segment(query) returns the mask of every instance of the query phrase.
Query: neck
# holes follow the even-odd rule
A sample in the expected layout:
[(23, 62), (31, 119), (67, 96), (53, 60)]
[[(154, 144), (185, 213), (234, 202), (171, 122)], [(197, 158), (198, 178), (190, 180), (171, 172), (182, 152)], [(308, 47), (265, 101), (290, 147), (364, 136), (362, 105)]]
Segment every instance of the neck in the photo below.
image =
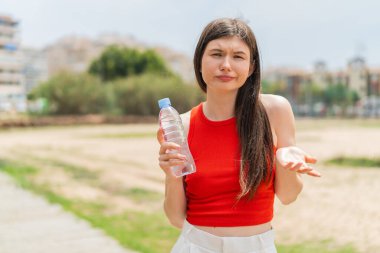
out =
[(235, 109), (236, 93), (234, 94), (224, 94), (222, 95), (207, 93), (206, 101), (203, 105), (203, 111), (206, 117), (211, 120), (216, 121), (226, 120), (235, 116)]

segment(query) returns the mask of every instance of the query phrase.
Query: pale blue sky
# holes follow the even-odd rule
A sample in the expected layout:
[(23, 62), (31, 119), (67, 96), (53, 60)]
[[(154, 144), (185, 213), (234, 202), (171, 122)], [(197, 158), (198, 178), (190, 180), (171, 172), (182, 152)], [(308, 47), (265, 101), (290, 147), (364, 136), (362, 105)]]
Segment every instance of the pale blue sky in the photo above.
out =
[(191, 56), (200, 33), (205, 24), (217, 17), (240, 17), (249, 22), (257, 37), (264, 67), (289, 65), (297, 67), (310, 68), (316, 60), (325, 60), (331, 69), (344, 68), (348, 59), (358, 54), (364, 56), (369, 64), (376, 67), (380, 67), (380, 1), (374, 0), (234, 0), (227, 1), (215, 0), (194, 0), (190, 1), (176, 0), (34, 0), (30, 1), (22, 0), (0, 0), (0, 13), (9, 14), (21, 21), (21, 34), (22, 44), (26, 46), (42, 47), (67, 34), (81, 34), (93, 37), (103, 32), (114, 32), (133, 35), (137, 39), (146, 43), (164, 45), (185, 53)]

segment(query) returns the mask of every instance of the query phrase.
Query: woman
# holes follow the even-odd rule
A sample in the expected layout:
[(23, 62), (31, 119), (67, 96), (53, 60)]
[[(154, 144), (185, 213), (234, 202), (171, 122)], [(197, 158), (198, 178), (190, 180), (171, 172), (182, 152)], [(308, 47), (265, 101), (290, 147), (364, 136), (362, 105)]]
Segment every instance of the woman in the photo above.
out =
[(319, 177), (319, 173), (307, 164), (317, 161), (295, 146), (295, 133), (294, 118), (291, 107), (287, 100), (280, 96), (260, 94), (260, 58), (255, 38), (249, 26), (240, 20), (226, 18), (214, 20), (205, 27), (198, 42), (194, 57), (194, 69), (199, 86), (206, 94), (206, 101), (181, 116), (188, 138), (189, 146), (195, 160), (197, 171), (183, 178), (176, 178), (171, 174), (170, 167), (184, 164), (186, 157), (180, 154), (169, 153), (166, 151), (180, 148), (176, 144), (164, 141), (162, 130), (158, 130), (157, 137), (160, 144), (159, 163), (166, 176), (164, 210), (170, 222), (175, 226), (182, 229), (181, 235), (171, 252), (229, 252), (233, 253), (264, 252), (276, 252), (271, 221), (273, 217), (273, 203), (275, 194), (283, 204), (289, 204), (296, 199), (302, 188), (301, 174)]

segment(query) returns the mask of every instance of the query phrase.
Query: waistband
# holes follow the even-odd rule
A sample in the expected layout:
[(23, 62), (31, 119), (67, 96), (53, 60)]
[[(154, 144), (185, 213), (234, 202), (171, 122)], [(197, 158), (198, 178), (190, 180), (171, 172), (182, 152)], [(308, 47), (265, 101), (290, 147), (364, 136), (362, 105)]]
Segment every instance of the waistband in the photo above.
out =
[(220, 252), (224, 252), (243, 253), (262, 250), (268, 248), (275, 248), (274, 243), (274, 237), (275, 237), (273, 229), (263, 233), (256, 235), (245, 237), (222, 237), (214, 235), (199, 229), (195, 227), (189, 223), (185, 219), (183, 226), (181, 235), (190, 242), (207, 249), (213, 251)]

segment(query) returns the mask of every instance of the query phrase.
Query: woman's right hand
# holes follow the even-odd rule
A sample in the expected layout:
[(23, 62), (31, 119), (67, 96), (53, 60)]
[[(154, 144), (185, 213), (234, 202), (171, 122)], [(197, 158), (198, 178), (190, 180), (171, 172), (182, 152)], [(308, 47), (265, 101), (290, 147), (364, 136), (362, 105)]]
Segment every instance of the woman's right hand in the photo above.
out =
[[(179, 153), (181, 147), (177, 144), (173, 142), (165, 142), (163, 131), (160, 127), (157, 132), (157, 139), (160, 145), (159, 156), (158, 161), (159, 159), (159, 165), (161, 168), (165, 173), (167, 177), (175, 177), (172, 172), (170, 168), (174, 166), (178, 166), (185, 165), (186, 161), (186, 156)], [(168, 152), (174, 150), (178, 152)]]
[[(186, 200), (185, 191), (183, 183), (183, 177), (178, 178), (174, 176), (170, 168), (177, 165), (184, 165), (185, 163), (184, 158), (185, 156), (179, 153), (180, 147), (178, 144), (171, 142), (166, 142), (163, 134), (163, 130), (160, 128), (157, 132), (157, 139), (160, 145), (159, 156), (159, 164), (161, 168), (166, 174), (165, 183), (165, 192), (164, 209), (165, 213), (169, 220), (174, 226), (178, 228), (182, 228), (184, 221), (186, 217)], [(170, 151), (176, 151), (178, 152), (169, 152)]]

